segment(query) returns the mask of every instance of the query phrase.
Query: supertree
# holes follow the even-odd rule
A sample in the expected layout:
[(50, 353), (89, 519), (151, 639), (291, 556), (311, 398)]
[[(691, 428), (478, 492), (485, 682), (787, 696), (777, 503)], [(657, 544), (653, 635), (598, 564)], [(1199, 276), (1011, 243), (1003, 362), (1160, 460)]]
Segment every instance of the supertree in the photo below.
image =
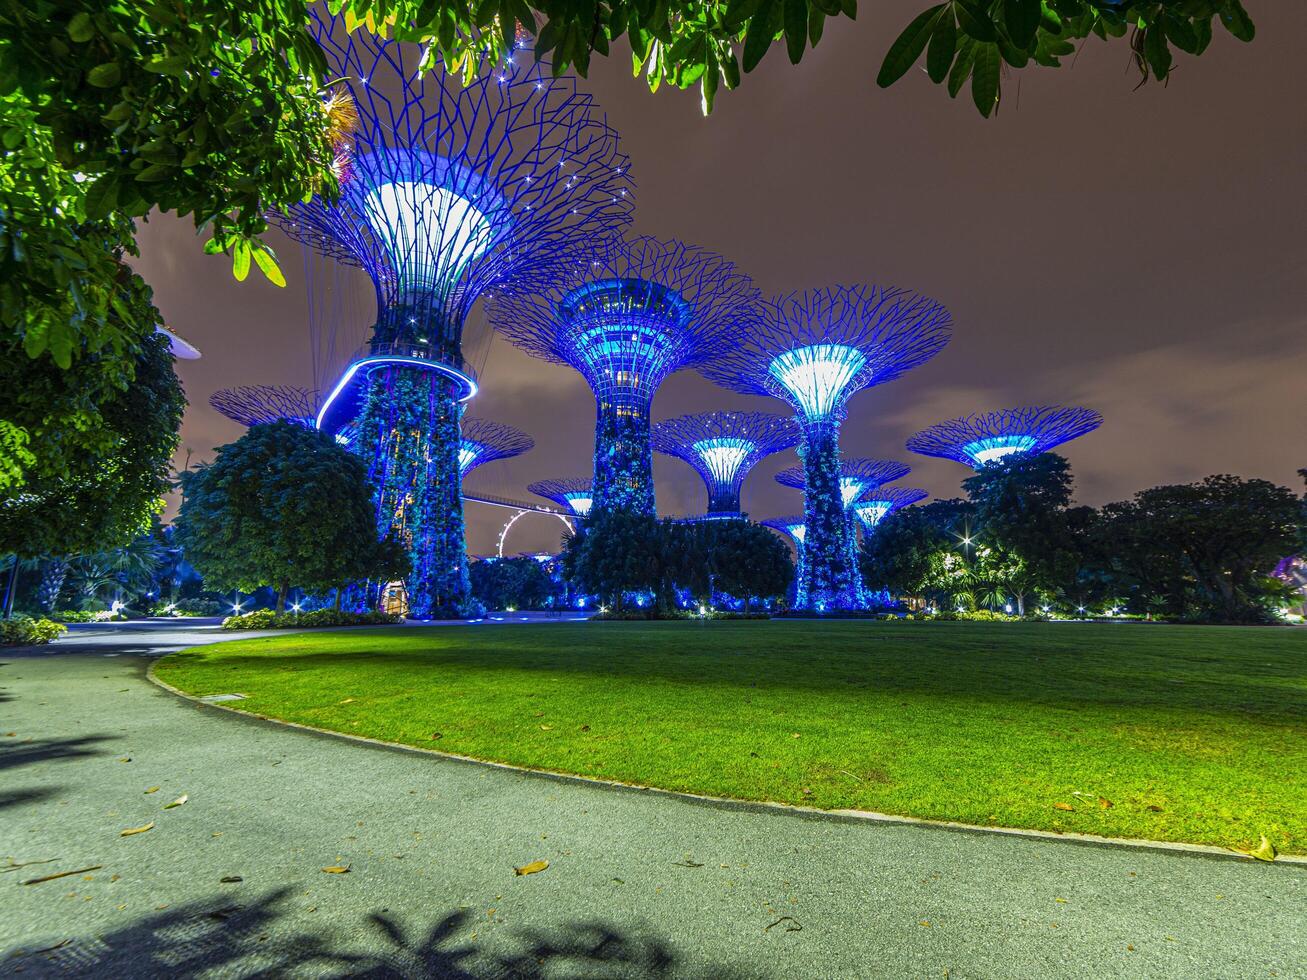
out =
[(794, 545), (796, 558), (795, 573), (791, 598), (793, 608), (802, 608), (807, 604), (800, 601), (805, 577), (805, 546), (806, 528), (804, 515), (792, 515), (761, 521), (762, 525), (781, 532), (790, 538)]
[(902, 508), (918, 502), (929, 496), (926, 490), (916, 488), (898, 487), (882, 487), (869, 490), (853, 504), (852, 510), (868, 532), (888, 515)]
[(550, 500), (567, 511), (583, 518), (590, 512), (593, 502), (593, 482), (587, 478), (565, 478), (539, 481), (528, 485), (528, 491)]
[(278, 421), (291, 421), (313, 428), (317, 414), (318, 392), (294, 386), (268, 385), (254, 385), (221, 389), (209, 397), (209, 404), (221, 414), (238, 423), (247, 426)]
[(949, 341), (951, 316), (943, 306), (930, 298), (895, 288), (862, 285), (832, 287), (781, 297), (761, 305), (759, 320), (748, 336), (702, 370), (709, 379), (738, 392), (779, 397), (794, 409), (804, 437), (800, 453), (805, 471), (805, 558), (803, 575), (796, 589), (796, 605), (803, 608), (863, 608), (864, 602), (856, 551), (856, 532), (845, 511), (840, 485), (839, 429), (850, 397), (858, 391), (893, 379), (937, 354)]
[(759, 294), (749, 279), (721, 256), (678, 242), (638, 237), (609, 248), (603, 256), (575, 265), (554, 287), (537, 296), (520, 289), (491, 303), (490, 319), (513, 343), (535, 356), (574, 367), (588, 382), (597, 400), (593, 504), (599, 509), (624, 508), (652, 515), (655, 511), (650, 440), (650, 410), (655, 391), (666, 377), (680, 368), (701, 366), (735, 344)]
[(524, 432), (512, 426), (479, 418), (464, 418), (460, 424), (461, 437), (458, 455), (459, 472), (461, 478), (480, 465), (496, 460), (510, 458), (523, 454), (534, 447), (534, 440)]
[[(907, 465), (893, 460), (862, 458), (848, 458), (840, 460), (838, 485), (842, 502), (846, 510), (866, 491), (906, 476), (912, 470)], [(804, 466), (786, 468), (775, 475), (776, 481), (784, 486), (804, 490), (806, 486), (806, 474)]]
[(1039, 454), (1096, 429), (1104, 420), (1096, 411), (1080, 407), (1032, 406), (990, 412), (949, 420), (927, 428), (909, 438), (906, 445), (909, 450), (920, 454), (951, 459), (977, 469), (1016, 453)]
[(476, 393), (476, 382), (462, 355), (463, 324), (474, 302), (512, 280), (516, 288), (533, 289), (622, 231), (633, 209), (628, 162), (594, 100), (524, 52), (498, 66), (487, 65), (465, 84), (430, 54), (361, 29), (349, 31), (341, 18), (314, 14), (313, 29), (336, 83), (328, 94), (328, 111), (346, 119), (348, 132), (334, 168), (340, 183), (337, 200), (322, 194), (275, 217), (288, 234), (321, 253), (366, 270), (375, 289), (376, 317), (369, 345), (353, 359), (319, 410), (318, 426), (332, 432), (354, 420), (352, 447), (370, 463), (380, 532), (395, 531), (408, 547), (413, 569), (406, 587), (411, 616), (462, 614), (469, 602), (459, 467), (461, 403)]
[(795, 447), (802, 435), (798, 426), (791, 418), (758, 412), (712, 412), (683, 416), (654, 423), (651, 430), (651, 445), (655, 451), (681, 459), (694, 468), (706, 485), (708, 495), (707, 518), (741, 517), (740, 495), (743, 483), (751, 469), (766, 456)]

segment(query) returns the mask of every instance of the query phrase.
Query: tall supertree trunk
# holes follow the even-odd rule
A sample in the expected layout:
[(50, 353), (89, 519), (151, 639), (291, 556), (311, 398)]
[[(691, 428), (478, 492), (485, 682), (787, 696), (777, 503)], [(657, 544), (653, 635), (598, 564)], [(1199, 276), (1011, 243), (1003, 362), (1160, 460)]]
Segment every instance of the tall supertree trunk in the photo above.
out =
[(838, 445), (838, 428), (831, 421), (806, 425), (804, 446), (801, 451), (805, 474), (805, 533), (802, 589), (796, 592), (796, 603), (801, 597), (803, 607), (818, 609), (860, 609), (864, 606), (853, 516), (844, 505), (840, 482), (840, 455)]
[(597, 403), (597, 414), (594, 463), (593, 506), (598, 511), (624, 510), (654, 516), (656, 511), (652, 475), (652, 451), (650, 441), (649, 407), (645, 405), (615, 404), (600, 398)]
[(407, 548), (413, 566), (406, 583), (410, 615), (416, 618), (454, 618), (466, 613), (470, 596), (458, 459), (460, 406), (456, 399), (456, 385), (443, 375), (422, 368), (386, 367), (372, 373), (363, 412), (359, 421), (356, 449), (368, 461), (375, 494), (379, 535), (395, 531)]

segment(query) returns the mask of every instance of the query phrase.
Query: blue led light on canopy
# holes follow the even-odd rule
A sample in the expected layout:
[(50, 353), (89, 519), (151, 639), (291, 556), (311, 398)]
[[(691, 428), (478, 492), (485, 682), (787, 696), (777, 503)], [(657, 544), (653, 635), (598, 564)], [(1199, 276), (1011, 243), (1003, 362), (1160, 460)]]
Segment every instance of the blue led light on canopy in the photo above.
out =
[(864, 608), (867, 604), (858, 567), (855, 525), (845, 506), (869, 486), (851, 478), (841, 479), (838, 431), (853, 393), (890, 381), (938, 354), (951, 338), (951, 319), (947, 310), (933, 299), (895, 287), (839, 286), (786, 295), (758, 305), (758, 319), (745, 338), (701, 370), (711, 380), (737, 392), (780, 398), (792, 408), (803, 430), (802, 458), (806, 537), (802, 584), (795, 593), (803, 608), (829, 609)]
[(797, 446), (801, 434), (799, 426), (790, 418), (759, 412), (711, 412), (684, 416), (655, 423), (651, 430), (651, 445), (655, 451), (681, 459), (693, 467), (703, 480), (708, 492), (707, 518), (741, 515), (740, 495), (743, 482), (756, 463), (767, 456)]
[(655, 513), (650, 438), (650, 408), (659, 385), (675, 370), (704, 364), (737, 342), (742, 328), (751, 321), (758, 290), (731, 263), (718, 255), (675, 241), (638, 237), (617, 244), (589, 262), (578, 262), (551, 288), (534, 295), (519, 287), (487, 304), (491, 323), (521, 349), (546, 360), (569, 365), (584, 376), (596, 397), (594, 505), (602, 509), (625, 508), (648, 514)]
[[(911, 470), (910, 466), (894, 460), (862, 458), (850, 458), (839, 461), (839, 485), (843, 507), (848, 508), (867, 491), (906, 476)], [(805, 467), (797, 466), (785, 469), (776, 474), (775, 478), (780, 485), (802, 490), (806, 487)]]
[(244, 426), (280, 421), (289, 421), (309, 427), (314, 427), (317, 412), (318, 392), (294, 386), (278, 385), (253, 385), (221, 389), (209, 397), (209, 404), (222, 415)]
[(466, 476), (472, 469), (492, 461), (510, 458), (523, 454), (534, 447), (534, 440), (519, 429), (509, 425), (479, 418), (463, 418), (460, 425), (461, 436), (458, 457), (460, 476)]
[(460, 615), (471, 610), (460, 485), (469, 460), (459, 432), (462, 404), (477, 392), (475, 376), (463, 359), (463, 329), (472, 306), (493, 292), (542, 288), (619, 237), (631, 220), (633, 200), (629, 163), (593, 97), (578, 91), (574, 77), (554, 77), (549, 65), (524, 56), (500, 65), (484, 64), (468, 84), (446, 71), (437, 54), (360, 29), (347, 31), (344, 19), (310, 10), (310, 30), (325, 54), (329, 88), (323, 110), (348, 124), (336, 145), (339, 195), (321, 194), (268, 217), (310, 249), (366, 271), (375, 294), (376, 315), (368, 347), (355, 355), (317, 413), (318, 427), (330, 432), (352, 431), (351, 448), (367, 460), (374, 485), (379, 533), (395, 533), (407, 546), (413, 569), (405, 588), (413, 616)]
[(528, 484), (528, 491), (553, 502), (568, 512), (581, 517), (586, 516), (591, 510), (593, 498), (593, 482), (587, 478), (566, 478), (540, 481)]
[(862, 523), (866, 531), (872, 529), (891, 513), (922, 500), (930, 495), (924, 489), (901, 487), (881, 487), (869, 491), (853, 505), (853, 511)]
[(1019, 454), (1040, 454), (1094, 430), (1102, 424), (1103, 418), (1098, 412), (1080, 407), (1047, 406), (1032, 406), (989, 412), (950, 420), (930, 427), (909, 438), (907, 448), (920, 454), (951, 459), (977, 469)]

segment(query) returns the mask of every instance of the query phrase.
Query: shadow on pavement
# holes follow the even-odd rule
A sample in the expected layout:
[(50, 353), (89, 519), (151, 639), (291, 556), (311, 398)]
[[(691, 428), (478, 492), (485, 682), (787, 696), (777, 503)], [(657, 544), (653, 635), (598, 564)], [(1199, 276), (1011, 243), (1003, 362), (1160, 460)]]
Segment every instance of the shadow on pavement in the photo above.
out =
[(0, 793), (0, 810), (13, 806), (40, 802), (58, 795), (65, 790), (60, 787), (42, 787), (19, 790), (8, 790)]
[[(579, 922), (551, 930), (523, 931), (514, 935), (514, 952), (497, 953), (475, 946), (473, 917), (466, 911), (454, 911), (428, 926), (407, 927), (393, 914), (372, 913), (356, 929), (287, 923), (292, 888), (280, 888), (239, 905), (240, 898), (214, 898), (150, 915), (120, 929), (91, 939), (66, 940), (52, 934), (48, 942), (7, 952), (0, 970), (26, 976), (90, 975), (124, 977), (220, 975), (225, 977), (306, 976), (344, 976), (370, 978), (585, 977), (660, 978), (676, 972), (681, 960), (668, 944), (658, 938), (627, 936), (600, 922)], [(740, 976), (727, 969), (708, 969), (713, 977)]]
[(117, 736), (91, 735), (74, 738), (42, 740), (15, 744), (0, 744), (0, 771), (41, 763), (89, 757), (108, 754), (105, 750), (93, 747), (101, 743), (115, 740)]

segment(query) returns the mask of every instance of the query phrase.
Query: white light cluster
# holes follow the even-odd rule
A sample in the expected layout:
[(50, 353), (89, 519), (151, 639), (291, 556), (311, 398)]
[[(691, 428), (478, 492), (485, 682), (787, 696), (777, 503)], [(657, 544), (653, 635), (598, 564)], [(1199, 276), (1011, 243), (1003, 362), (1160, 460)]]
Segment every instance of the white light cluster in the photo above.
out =
[(857, 349), (849, 346), (829, 344), (819, 344), (786, 351), (772, 360), (768, 371), (790, 394), (807, 419), (816, 420), (828, 417), (838, 409), (849, 384), (866, 363), (866, 357)]
[(491, 223), (484, 214), (466, 199), (446, 189), (422, 182), (395, 181), (378, 185), (370, 190), (363, 199), (363, 208), (377, 238), (382, 242), (403, 287), (408, 289), (448, 287), (456, 281), (470, 262), (489, 248), (493, 239)]
[(741, 467), (756, 447), (753, 442), (737, 437), (727, 437), (723, 436), (701, 440), (693, 443), (692, 447), (716, 482), (725, 485), (732, 484)]

